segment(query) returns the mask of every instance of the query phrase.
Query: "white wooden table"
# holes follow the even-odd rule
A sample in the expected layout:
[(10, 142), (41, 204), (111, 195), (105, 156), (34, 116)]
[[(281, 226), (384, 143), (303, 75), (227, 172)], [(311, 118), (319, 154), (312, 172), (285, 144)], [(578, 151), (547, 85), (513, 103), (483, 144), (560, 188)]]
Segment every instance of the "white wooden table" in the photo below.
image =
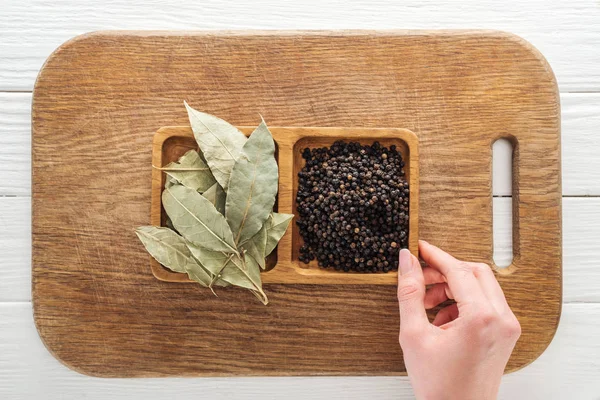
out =
[[(84, 32), (108, 29), (204, 29), (399, 29), (486, 28), (510, 31), (527, 39), (545, 55), (557, 76), (561, 93), (562, 112), (564, 303), (561, 322), (556, 337), (545, 353), (529, 367), (504, 377), (500, 397), (504, 399), (600, 399), (600, 214), (600, 8), (599, 0), (543, 1), (444, 0), (430, 5), (421, 0), (370, 0), (358, 1), (300, 0), (288, 5), (279, 0), (206, 2), (186, 0), (102, 2), (68, 0), (48, 1), (0, 0), (0, 399), (60, 399), (201, 398), (331, 398), (357, 399), (368, 398), (413, 398), (407, 378), (383, 377), (144, 379), (100, 379), (83, 376), (64, 367), (49, 354), (39, 339), (33, 323), (31, 302), (30, 129), (31, 92), (37, 72), (50, 53), (65, 40)], [(496, 216), (505, 218), (510, 205), (509, 191), (500, 174), (494, 186)], [(510, 229), (505, 220), (498, 218), (497, 232)]]

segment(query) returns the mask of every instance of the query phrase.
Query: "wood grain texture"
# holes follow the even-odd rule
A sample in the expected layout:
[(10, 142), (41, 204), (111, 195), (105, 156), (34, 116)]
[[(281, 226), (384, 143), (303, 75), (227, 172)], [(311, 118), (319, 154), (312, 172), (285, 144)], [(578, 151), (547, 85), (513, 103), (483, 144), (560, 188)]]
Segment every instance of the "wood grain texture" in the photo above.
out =
[[(597, 244), (597, 239), (600, 235), (600, 198), (563, 198), (563, 302), (568, 303), (600, 303), (600, 269), (597, 264), (600, 259), (600, 248)], [(0, 253), (3, 257), (3, 266), (0, 270), (0, 302), (8, 302), (31, 301), (31, 206), (29, 198), (0, 198), (0, 213), (2, 224), (0, 228)], [(511, 228), (508, 223), (507, 216), (511, 208), (512, 200), (507, 198), (494, 198), (494, 217), (499, 223), (494, 229), (502, 235)], [(508, 258), (513, 253), (505, 244), (495, 249), (502, 260)], [(494, 246), (499, 242), (494, 232)]]
[[(279, 185), (277, 197), (277, 212), (295, 214), (295, 220), (299, 219), (295, 201), (298, 189), (297, 175), (304, 166), (304, 160), (301, 153), (304, 148), (328, 147), (338, 140), (356, 141), (364, 145), (378, 141), (384, 146), (396, 145), (405, 163), (406, 178), (410, 188), (410, 211), (408, 249), (418, 257), (418, 229), (419, 181), (418, 138), (412, 131), (396, 128), (360, 128), (276, 127), (270, 126), (270, 130), (276, 144), (276, 157), (279, 169)], [(371, 274), (347, 273), (319, 268), (316, 259), (307, 265), (298, 260), (300, 247), (304, 244), (297, 225), (293, 221), (277, 247), (270, 268), (260, 274), (263, 283), (308, 284), (379, 284), (396, 285), (398, 280), (397, 272)], [(152, 166), (162, 167), (177, 160), (189, 150), (198, 148), (190, 127), (164, 127), (158, 130), (153, 139)], [(157, 168), (152, 170), (151, 224), (155, 226), (165, 226), (166, 214), (162, 206), (162, 194), (166, 181), (164, 173)], [(149, 256), (153, 275), (161, 280), (171, 282), (193, 282), (184, 274), (174, 272), (162, 266)], [(255, 127), (238, 127), (244, 134), (249, 135)]]
[[(91, 400), (154, 399), (174, 398), (179, 400), (204, 398), (219, 400), (250, 400), (278, 400), (284, 397), (291, 400), (316, 399), (330, 400), (335, 399), (409, 400), (415, 398), (407, 377), (302, 377), (250, 378), (242, 377), (199, 379), (162, 378), (156, 379), (100, 379), (81, 375), (64, 367), (49, 354), (40, 341), (34, 325), (30, 303), (15, 304), (0, 304), (0, 368), (3, 372), (0, 376), (0, 393), (5, 399), (16, 400), (46, 399), (79, 400), (83, 398)], [(600, 353), (600, 342), (596, 339), (600, 328), (600, 304), (566, 304), (563, 308), (561, 323), (551, 344), (541, 357), (522, 370), (504, 376), (500, 390), (499, 400), (526, 399), (530, 400), (565, 399), (596, 399), (600, 389), (598, 376)]]
[(186, 99), (198, 109), (220, 116), (237, 125), (253, 125), (259, 112), (274, 126), (327, 126), (404, 127), (418, 134), (420, 151), (420, 236), (463, 258), (491, 263), (491, 141), (503, 135), (518, 141), (518, 197), (515, 215), (519, 221), (513, 273), (497, 276), (524, 331), (507, 368), (512, 371), (532, 361), (547, 347), (557, 326), (561, 305), (561, 263), (560, 126), (558, 93), (553, 73), (541, 55), (519, 37), (494, 32), (302, 33), (270, 33), (209, 35), (189, 33), (144, 33), (91, 34), (69, 42), (51, 56), (36, 83), (33, 101), (33, 298), (35, 320), (43, 341), (58, 359), (80, 372), (101, 376), (373, 374), (384, 375), (405, 372), (397, 342), (397, 307), (394, 287), (327, 285), (266, 285), (272, 303), (264, 308), (245, 293), (224, 291), (218, 299), (191, 286), (160, 282), (151, 275), (144, 250), (134, 238), (133, 227), (147, 223), (150, 203), (150, 165), (152, 133), (161, 126), (187, 123), (181, 100)]
[[(562, 93), (561, 98), (561, 119), (563, 196), (600, 196), (600, 157), (595, 157), (600, 151), (600, 145), (597, 132), (600, 125), (600, 93)], [(6, 195), (31, 196), (31, 93), (0, 93), (0, 164), (0, 168), (4, 173), (0, 182), (0, 196)], [(495, 177), (493, 190), (494, 195), (505, 196), (511, 193), (507, 178), (501, 172), (499, 177)]]
[(556, 73), (562, 91), (600, 91), (600, 10), (597, 0), (583, 0), (561, 1), (533, 0), (525, 2), (514, 0), (502, 2), (491, 0), (460, 2), (449, 0), (426, 2), (419, 0), (392, 1), (388, 0), (305, 0), (297, 2), (282, 2), (274, 0), (262, 0), (249, 2), (222, 0), (203, 2), (184, 0), (164, 0), (158, 3), (140, 0), (122, 1), (83, 2), (75, 0), (58, 0), (51, 3), (39, 0), (26, 1), (4, 0), (0, 25), (0, 90), (31, 90), (36, 76), (48, 54), (71, 37), (87, 32), (108, 29), (174, 30), (185, 29), (219, 30), (226, 29), (398, 29), (478, 29), (483, 28), (504, 30), (520, 35), (533, 44), (548, 58)]

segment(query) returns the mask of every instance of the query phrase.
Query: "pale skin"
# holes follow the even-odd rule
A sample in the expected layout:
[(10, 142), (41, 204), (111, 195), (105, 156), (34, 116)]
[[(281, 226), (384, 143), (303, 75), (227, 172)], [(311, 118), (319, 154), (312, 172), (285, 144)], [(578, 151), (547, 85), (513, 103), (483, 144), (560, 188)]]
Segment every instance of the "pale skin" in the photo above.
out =
[[(423, 400), (436, 399), (486, 400), (496, 398), (503, 372), (521, 332), (520, 324), (510, 308), (491, 268), (485, 264), (461, 261), (425, 241), (419, 241), (419, 255), (428, 266), (422, 268), (418, 260), (406, 249), (401, 250), (399, 263), (398, 296), (401, 322), (400, 327), (399, 341), (403, 351), (406, 368), (417, 399)], [(456, 303), (441, 309), (430, 324), (425, 310), (433, 308), (449, 299), (454, 299)], [(432, 286), (426, 290), (426, 284)]]

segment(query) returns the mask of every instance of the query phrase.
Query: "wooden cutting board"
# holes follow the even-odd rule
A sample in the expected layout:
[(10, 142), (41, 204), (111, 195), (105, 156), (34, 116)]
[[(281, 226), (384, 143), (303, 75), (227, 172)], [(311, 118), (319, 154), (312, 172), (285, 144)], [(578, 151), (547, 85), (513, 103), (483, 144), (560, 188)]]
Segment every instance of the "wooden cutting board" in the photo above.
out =
[(102, 32), (77, 37), (55, 50), (39, 74), (33, 97), (33, 315), (42, 340), (55, 357), (81, 373), (105, 377), (241, 375), (392, 375), (406, 372), (397, 338), (399, 320), (394, 286), (266, 284), (270, 305), (262, 307), (251, 294), (237, 290), (222, 290), (218, 298), (194, 285), (159, 281), (152, 275), (147, 255), (132, 231), (150, 220), (152, 138), (158, 127), (187, 124), (183, 99), (196, 108), (217, 115), (237, 125), (257, 125), (260, 113), (271, 126), (369, 127), (410, 129), (419, 137), (420, 177), (419, 236), (465, 259), (492, 263), (491, 143), (499, 137), (509, 137), (517, 147), (514, 156), (514, 264), (497, 276), (524, 330), (506, 370), (522, 368), (540, 355), (551, 341), (558, 324), (561, 307), (561, 221), (560, 110), (556, 80), (546, 60), (528, 43), (512, 34), (484, 31), (400, 31), (396, 32), (248, 32), (235, 33), (145, 32)]

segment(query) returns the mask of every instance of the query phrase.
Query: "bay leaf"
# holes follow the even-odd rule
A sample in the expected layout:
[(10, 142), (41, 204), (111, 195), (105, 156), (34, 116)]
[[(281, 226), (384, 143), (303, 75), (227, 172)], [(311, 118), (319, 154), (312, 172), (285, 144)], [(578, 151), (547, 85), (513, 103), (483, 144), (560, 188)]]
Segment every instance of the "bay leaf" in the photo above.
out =
[(267, 228), (266, 230), (267, 240), (265, 248), (265, 257), (267, 256), (274, 250), (278, 243), (285, 233), (294, 215), (290, 214), (279, 213), (273, 212), (270, 216), (267, 222)]
[(164, 172), (171, 178), (185, 186), (202, 193), (216, 183), (215, 179), (207, 165), (196, 150), (189, 150), (175, 162), (171, 162), (164, 167), (158, 169)]
[[(199, 250), (209, 252), (209, 251), (199, 246), (194, 245), (188, 241), (185, 242), (191, 252), (194, 259), (198, 266), (200, 266), (203, 271), (208, 275), (208, 282), (207, 286), (211, 286), (214, 282), (214, 285), (224, 287), (231, 286), (231, 284), (220, 279), (215, 279), (216, 275), (214, 274), (199, 261), (198, 257), (200, 254)], [(190, 271), (188, 271), (188, 275), (190, 275), (190, 279), (195, 280), (190, 274)]]
[(173, 224), (170, 218), (168, 216), (166, 217), (165, 226), (168, 228), (172, 230), (177, 233), (178, 233)]
[(241, 245), (242, 249), (247, 250), (247, 256), (252, 257), (259, 265), (261, 269), (265, 269), (265, 250), (267, 242), (267, 233), (268, 219), (260, 230), (251, 238), (248, 241)]
[(278, 167), (274, 156), (275, 146), (272, 136), (263, 120), (260, 125), (256, 128), (244, 145), (232, 169), (229, 188), (226, 199), (225, 216), (233, 234), (235, 244), (241, 244), (248, 240), (258, 232), (264, 224), (273, 208), (278, 188)]
[(184, 102), (195, 138), (209, 166), (214, 177), (224, 190), (227, 191), (229, 183), (231, 171), (239, 154), (247, 139), (245, 135), (235, 127), (227, 122), (215, 116), (195, 110)]
[(187, 264), (191, 261), (192, 255), (186, 244), (185, 240), (171, 229), (161, 227), (147, 226), (141, 226), (136, 229), (136, 234), (152, 257), (156, 259), (162, 265), (176, 272), (185, 273)]
[(252, 257), (245, 257), (245, 266), (240, 266), (235, 263), (229, 263), (221, 273), (221, 279), (239, 287), (244, 287), (248, 289), (264, 304), (268, 304), (268, 299), (262, 288), (262, 284), (260, 274), (260, 267)]
[(232, 233), (223, 215), (219, 213), (213, 204), (203, 196), (194, 190), (178, 184), (164, 190), (162, 196), (162, 204), (177, 231), (185, 238), (191, 242), (214, 251), (224, 251), (230, 253), (239, 254), (234, 243)]
[(213, 185), (204, 192), (203, 195), (205, 197), (211, 202), (220, 213), (224, 215), (225, 211), (226, 194), (218, 182), (214, 182), (216, 183)]
[[(187, 246), (191, 253), (202, 265), (202, 266), (214, 276), (218, 275), (225, 267), (225, 262), (238, 262), (239, 257), (230, 257), (235, 254), (219, 251), (213, 251), (193, 243), (187, 242)], [(240, 267), (241, 265), (241, 261), (239, 261)]]
[(188, 275), (190, 279), (199, 283), (203, 286), (207, 287), (211, 284), (212, 280), (212, 276), (196, 261), (198, 260), (193, 260), (193, 262), (188, 263), (185, 268)]
[(236, 286), (248, 289), (254, 292), (264, 305), (268, 300), (262, 289), (262, 284), (260, 276), (260, 267), (256, 261), (251, 257), (246, 257), (243, 259), (237, 255), (220, 252), (215, 252), (194, 244), (188, 243), (187, 245), (192, 253), (202, 264), (209, 272), (217, 276), (220, 280)]
[(167, 178), (165, 182), (165, 188), (171, 187), (176, 184), (178, 183), (175, 179), (170, 177), (171, 176), (167, 176)]
[[(169, 176), (166, 176), (165, 189), (173, 186), (177, 184), (179, 183), (174, 179)], [(168, 215), (166, 216), (165, 225), (166, 227), (174, 231), (178, 234), (179, 234), (175, 228), (169, 216)]]

